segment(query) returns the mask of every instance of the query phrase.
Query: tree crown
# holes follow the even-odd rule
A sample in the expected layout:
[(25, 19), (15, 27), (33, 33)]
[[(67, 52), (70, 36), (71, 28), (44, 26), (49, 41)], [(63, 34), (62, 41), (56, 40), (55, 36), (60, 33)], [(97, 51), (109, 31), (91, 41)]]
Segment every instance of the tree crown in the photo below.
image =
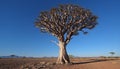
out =
[(68, 4), (66, 5), (59, 5), (59, 7), (57, 8), (53, 8), (49, 11), (45, 11), (41, 12), (35, 23), (35, 25), (39, 28), (41, 32), (46, 32), (50, 33), (58, 38), (59, 40), (69, 42), (69, 41), (73, 35), (78, 35), (79, 31), (83, 31), (81, 32), (85, 33), (87, 32), (83, 30), (86, 29), (91, 29), (95, 27), (97, 23), (97, 16), (93, 15), (91, 11), (87, 9), (81, 7), (77, 5)]

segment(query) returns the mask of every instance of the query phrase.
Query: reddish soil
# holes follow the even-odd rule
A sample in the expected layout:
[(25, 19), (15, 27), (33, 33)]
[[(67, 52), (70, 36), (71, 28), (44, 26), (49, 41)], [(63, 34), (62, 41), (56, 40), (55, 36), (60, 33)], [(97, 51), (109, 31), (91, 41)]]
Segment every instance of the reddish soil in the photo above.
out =
[(55, 63), (56, 59), (57, 58), (15, 58), (17, 59), (13, 58), (15, 59), (0, 59), (0, 69), (120, 69), (120, 59), (114, 59), (110, 60), (112, 59), (108, 59), (92, 58), (75, 58), (71, 59), (72, 64), (67, 64), (63, 65), (57, 64)]

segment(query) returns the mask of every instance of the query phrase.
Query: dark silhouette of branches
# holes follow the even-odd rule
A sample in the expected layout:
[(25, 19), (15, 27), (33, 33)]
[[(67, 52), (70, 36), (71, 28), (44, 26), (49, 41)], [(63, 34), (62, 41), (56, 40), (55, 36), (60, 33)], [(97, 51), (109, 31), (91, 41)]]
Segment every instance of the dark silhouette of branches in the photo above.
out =
[(83, 30), (86, 29), (90, 29), (94, 28), (97, 23), (96, 21), (97, 17), (91, 13), (91, 11), (87, 9), (85, 9), (81, 7), (76, 5), (72, 5), (68, 4), (69, 5), (61, 5), (57, 8), (53, 8), (49, 11), (47, 11), (41, 12), (36, 22), (35, 21), (35, 25), (39, 28), (40, 28), (41, 32), (46, 32), (50, 33), (58, 38), (59, 40), (67, 42), (66, 43), (66, 44), (68, 43), (73, 35), (77, 35), (80, 33), (77, 31), (81, 31), (86, 34), (87, 32)]

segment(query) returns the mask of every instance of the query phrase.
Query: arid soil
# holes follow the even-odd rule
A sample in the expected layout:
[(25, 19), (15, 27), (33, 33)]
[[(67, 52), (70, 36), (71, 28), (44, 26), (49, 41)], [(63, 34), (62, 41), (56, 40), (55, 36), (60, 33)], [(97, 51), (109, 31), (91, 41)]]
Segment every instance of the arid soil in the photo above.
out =
[(0, 59), (0, 69), (120, 69), (120, 59), (109, 59), (93, 58), (72, 58), (71, 61), (73, 63), (69, 64), (61, 65), (62, 64), (57, 64), (55, 63), (56, 59), (57, 58), (19, 58), (3, 59), (4, 58)]

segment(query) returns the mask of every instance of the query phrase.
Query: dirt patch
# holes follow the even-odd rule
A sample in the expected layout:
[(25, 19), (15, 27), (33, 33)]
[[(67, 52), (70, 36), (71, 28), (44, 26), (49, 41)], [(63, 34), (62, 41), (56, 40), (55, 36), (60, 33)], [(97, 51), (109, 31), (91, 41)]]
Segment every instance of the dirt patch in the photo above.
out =
[(71, 59), (72, 64), (71, 62), (71, 64), (60, 65), (62, 64), (57, 64), (54, 62), (58, 59), (54, 58), (23, 58), (25, 59), (21, 58), (14, 59), (16, 58), (12, 59), (0, 59), (0, 69), (120, 69), (120, 60), (118, 59), (110, 60), (112, 59), (101, 59), (91, 58), (93, 59), (89, 58), (75, 58)]

